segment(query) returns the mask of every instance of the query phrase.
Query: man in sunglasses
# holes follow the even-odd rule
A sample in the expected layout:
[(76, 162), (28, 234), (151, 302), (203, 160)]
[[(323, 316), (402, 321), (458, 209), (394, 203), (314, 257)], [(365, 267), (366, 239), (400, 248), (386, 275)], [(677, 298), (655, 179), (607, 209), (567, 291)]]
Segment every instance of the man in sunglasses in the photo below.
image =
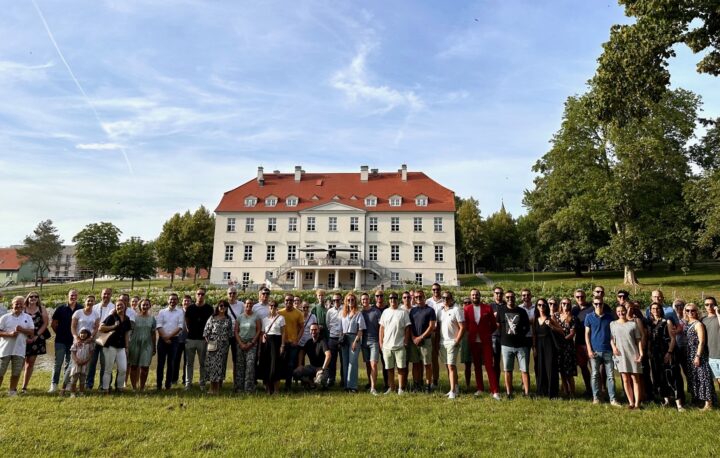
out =
[[(436, 328), (433, 333), (432, 340), (432, 387), (436, 388), (438, 384), (440, 369), (439, 355), (441, 342), (440, 331)], [(438, 317), (444, 306), (444, 301), (441, 294), (441, 288), (440, 284), (436, 282), (431, 287), (431, 297), (426, 300), (426, 304), (431, 307), (432, 307)]]
[(584, 323), (586, 318), (593, 310), (592, 304), (586, 301), (586, 295), (584, 289), (576, 289), (574, 294), (575, 304), (572, 309), (572, 313), (577, 319), (577, 326), (575, 335), (576, 355), (577, 363), (581, 373), (585, 387), (584, 396), (588, 399), (592, 397), (591, 380), (590, 370), (588, 369), (589, 361), (585, 337), (585, 330)]
[(413, 389), (420, 392), (423, 388), (423, 374), (424, 376), (424, 390), (427, 394), (432, 392), (432, 336), (436, 326), (436, 317), (435, 310), (427, 305), (423, 291), (419, 289), (415, 291), (414, 300), (416, 306), (410, 311), (410, 317), (412, 337), (409, 349), (409, 361), (413, 363), (412, 372), (414, 385)]
[(701, 320), (706, 329), (706, 337), (709, 354), (709, 364), (714, 377), (720, 388), (720, 320), (717, 313), (717, 303), (715, 297), (709, 296), (704, 299), (704, 306), (708, 315)]
[[(496, 380), (496, 385), (499, 386), (499, 385), (501, 354), (500, 332), (499, 328), (493, 332), (492, 337), (493, 368), (495, 372)], [(505, 302), (503, 298), (504, 292), (502, 288), (496, 285), (493, 289), (493, 299), (490, 304), (495, 317), (497, 318), (497, 312), (501, 305), (505, 305)]]
[(524, 308), (517, 306), (515, 302), (515, 292), (508, 289), (505, 293), (506, 304), (500, 307), (497, 313), (497, 323), (500, 329), (501, 351), (503, 361), (505, 386), (508, 398), (512, 397), (513, 389), (512, 383), (515, 359), (517, 358), (521, 375), (524, 396), (529, 396), (529, 366), (530, 350), (527, 340), (526, 335), (530, 326), (530, 322), (527, 313)]
[(260, 290), (259, 295), (259, 299), (257, 303), (253, 305), (253, 313), (257, 314), (260, 320), (268, 317), (270, 313), (270, 308), (269, 304), (270, 296), (270, 288), (265, 287)]
[[(340, 340), (342, 332), (342, 319), (341, 312), (343, 304), (341, 294), (335, 293), (332, 297), (332, 306), (327, 310), (326, 321), (328, 332), (328, 346), (331, 352), (331, 357), (329, 369), (329, 377), (328, 386), (333, 386), (335, 382), (337, 367), (338, 354), (340, 353)], [(343, 365), (342, 358), (340, 358), (341, 370), (341, 380), (346, 380), (342, 375), (342, 369)]]
[(613, 320), (612, 314), (606, 312), (604, 303), (599, 295), (595, 295), (593, 299), (594, 313), (588, 315), (585, 319), (585, 337), (588, 357), (591, 363), (591, 377), (593, 404), (599, 404), (601, 367), (605, 368), (606, 376), (606, 386), (611, 406), (622, 406), (615, 398), (613, 349), (610, 342), (611, 338), (610, 324)]
[[(666, 305), (664, 302), (664, 296), (662, 290), (655, 290), (651, 292), (651, 303), (656, 303), (661, 305), (663, 310), (664, 318), (671, 321), (675, 327), (679, 322), (679, 318), (675, 312), (674, 308), (670, 305)], [(646, 310), (646, 320), (651, 318), (650, 310), (649, 306)]]

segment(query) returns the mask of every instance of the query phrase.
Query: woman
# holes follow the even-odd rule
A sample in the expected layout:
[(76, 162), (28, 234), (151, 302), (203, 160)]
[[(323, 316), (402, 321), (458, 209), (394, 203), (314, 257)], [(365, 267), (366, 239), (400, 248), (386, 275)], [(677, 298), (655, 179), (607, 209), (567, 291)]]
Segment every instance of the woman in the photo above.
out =
[(118, 392), (123, 392), (125, 385), (125, 379), (127, 368), (127, 355), (126, 350), (129, 343), (129, 333), (132, 327), (130, 319), (126, 316), (126, 304), (119, 300), (115, 305), (115, 309), (103, 322), (99, 329), (100, 332), (112, 332), (103, 347), (103, 356), (105, 363), (105, 369), (102, 380), (102, 390), (105, 394), (109, 393), (113, 365), (117, 362), (117, 375), (116, 379)]
[(207, 343), (207, 348), (205, 360), (205, 370), (206, 378), (210, 383), (210, 387), (209, 394), (214, 395), (219, 394), (225, 374), (225, 369), (230, 342), (233, 335), (233, 326), (232, 321), (228, 315), (229, 302), (223, 299), (218, 302), (213, 314), (207, 322), (204, 329), (203, 336)]
[(651, 371), (649, 357), (648, 328), (648, 323), (642, 310), (641, 305), (638, 301), (630, 301), (627, 306), (626, 319), (629, 321), (634, 321), (640, 333), (641, 339), (641, 345), (643, 349), (643, 357), (641, 363), (642, 374), (639, 378), (639, 382), (640, 402), (646, 402), (653, 399), (653, 395)]
[(654, 302), (650, 307), (651, 316), (648, 328), (649, 359), (654, 397), (661, 397), (665, 406), (669, 405), (669, 398), (673, 398), (679, 411), (684, 410), (680, 399), (676, 375), (680, 375), (676, 366), (674, 354), (676, 343), (674, 338), (675, 330), (672, 322), (664, 318), (663, 305)]
[(641, 362), (644, 352), (641, 343), (642, 337), (635, 320), (627, 320), (627, 309), (623, 304), (616, 307), (617, 320), (610, 323), (611, 339), (611, 345), (613, 352), (615, 366), (621, 375), (623, 385), (629, 404), (629, 409), (639, 409), (641, 405), (640, 388), (640, 377), (642, 373)]
[(555, 320), (556, 322), (559, 321), (560, 309), (559, 307), (560, 305), (558, 301), (555, 297), (550, 297), (547, 302), (550, 308), (551, 315)]
[(342, 337), (341, 341), (342, 349), (342, 361), (345, 367), (341, 374), (345, 376), (343, 383), (347, 392), (357, 393), (359, 356), (361, 349), (361, 344), (363, 332), (366, 328), (364, 319), (358, 307), (357, 298), (353, 293), (348, 293), (344, 299), (344, 304), (342, 312)]
[(130, 340), (129, 349), (130, 380), (133, 390), (137, 390), (144, 391), (152, 358), (156, 351), (156, 319), (149, 314), (152, 307), (150, 300), (146, 298), (140, 301), (134, 323), (133, 330)]
[(237, 316), (234, 329), (235, 340), (238, 344), (237, 364), (238, 368), (238, 383), (235, 389), (243, 389), (247, 393), (251, 393), (255, 391), (255, 371), (257, 347), (262, 331), (262, 321), (258, 315), (252, 311), (253, 305), (252, 300), (248, 299), (244, 304), (244, 313)]
[(21, 393), (25, 393), (34, 369), (34, 366), (37, 356), (46, 354), (46, 338), (50, 337), (49, 332), (46, 333), (49, 324), (49, 320), (46, 308), (41, 305), (38, 292), (31, 292), (26, 297), (24, 301), (24, 312), (32, 317), (34, 328), (34, 332), (33, 336), (27, 338), (26, 347), (26, 355), (24, 363), (24, 372), (23, 383)]
[(94, 341), (100, 325), (100, 317), (94, 312), (95, 296), (91, 295), (87, 295), (85, 300), (83, 309), (75, 311), (72, 316), (71, 325), (71, 332), (75, 341), (78, 340), (80, 330), (84, 328), (91, 331), (90, 341)]
[(272, 299), (269, 303), (269, 315), (262, 319), (262, 346), (260, 351), (262, 371), (266, 392), (271, 395), (279, 393), (279, 387), (280, 381), (283, 376), (283, 362), (282, 357), (284, 354), (286, 337), (285, 330), (285, 320), (278, 312), (277, 302)]
[(692, 303), (688, 303), (684, 310), (686, 314), (687, 325), (685, 329), (685, 335), (687, 342), (687, 365), (689, 370), (688, 385), (694, 400), (704, 402), (703, 411), (711, 410), (714, 403), (716, 403), (717, 399), (714, 387), (714, 381), (709, 364), (707, 347), (706, 332), (704, 325), (699, 320), (697, 304)]
[[(537, 394), (541, 396), (546, 396), (553, 399), (558, 397), (558, 350), (558, 346), (556, 342), (560, 334), (564, 333), (563, 329), (557, 323), (553, 317), (548, 303), (545, 299), (541, 298), (536, 302), (536, 315), (533, 325), (533, 336), (534, 352), (536, 356), (536, 368)], [(558, 336), (554, 335), (556, 332)]]
[(575, 392), (575, 378), (577, 375), (577, 355), (575, 343), (576, 328), (578, 327), (578, 319), (572, 314), (572, 302), (567, 298), (563, 298), (560, 302), (560, 312), (558, 320), (559, 324), (563, 331), (563, 338), (559, 341), (558, 358), (558, 366), (561, 378), (561, 386), (563, 394), (573, 399)]

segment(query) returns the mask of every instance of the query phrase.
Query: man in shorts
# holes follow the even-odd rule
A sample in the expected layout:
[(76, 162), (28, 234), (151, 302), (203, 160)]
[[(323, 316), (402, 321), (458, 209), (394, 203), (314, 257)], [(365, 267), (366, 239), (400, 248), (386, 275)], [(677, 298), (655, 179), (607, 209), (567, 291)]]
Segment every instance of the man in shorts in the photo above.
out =
[(515, 302), (515, 292), (509, 289), (505, 293), (505, 304), (498, 309), (497, 316), (497, 322), (500, 330), (501, 352), (504, 370), (504, 378), (507, 396), (511, 398), (513, 394), (512, 383), (515, 359), (517, 358), (521, 375), (524, 396), (529, 396), (529, 366), (530, 350), (526, 336), (531, 324), (528, 315), (524, 308), (517, 306)]
[(412, 337), (412, 341), (409, 349), (410, 352), (409, 359), (413, 364), (413, 391), (421, 391), (423, 388), (423, 369), (425, 374), (424, 383), (424, 391), (429, 394), (432, 390), (431, 382), (432, 380), (432, 338), (436, 323), (436, 314), (434, 309), (426, 304), (424, 294), (422, 290), (418, 289), (414, 294), (414, 301), (416, 305), (410, 312), (410, 317)]
[(408, 312), (399, 307), (398, 295), (392, 292), (389, 297), (390, 306), (383, 310), (379, 324), (379, 343), (388, 372), (388, 381), (389, 387), (384, 394), (394, 393), (396, 389), (394, 371), (398, 368), (398, 378), (399, 386), (396, 391), (401, 396), (404, 392), (406, 387), (407, 373), (407, 354), (406, 349), (411, 339), (411, 323)]

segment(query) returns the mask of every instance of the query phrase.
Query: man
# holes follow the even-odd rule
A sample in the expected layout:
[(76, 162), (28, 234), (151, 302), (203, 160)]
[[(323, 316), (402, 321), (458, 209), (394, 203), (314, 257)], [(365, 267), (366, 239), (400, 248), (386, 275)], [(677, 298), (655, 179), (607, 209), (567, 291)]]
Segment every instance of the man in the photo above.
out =
[(600, 295), (596, 294), (593, 299), (594, 312), (586, 316), (584, 324), (585, 328), (585, 337), (588, 357), (591, 364), (591, 376), (593, 404), (599, 404), (600, 385), (599, 381), (601, 374), (600, 368), (604, 367), (606, 374), (606, 386), (611, 406), (618, 406), (622, 405), (615, 399), (614, 372), (613, 351), (610, 343), (611, 338), (610, 324), (613, 320), (612, 314), (606, 312), (604, 303)]
[(324, 340), (328, 338), (328, 334), (326, 324), (326, 313), (327, 311), (325, 301), (325, 297), (326, 293), (324, 289), (318, 289), (316, 292), (316, 303), (312, 306), (311, 310), (311, 314), (315, 315), (320, 331), (320, 337)]
[[(377, 308), (381, 315), (386, 307), (384, 303), (384, 291), (381, 289), (377, 289), (375, 292), (375, 307)], [(386, 388), (388, 385), (388, 374), (387, 369), (385, 365), (383, 354), (378, 350), (379, 355), (382, 366), (382, 373), (384, 385)]]
[(412, 374), (413, 372), (414, 391), (421, 391), (423, 388), (423, 369), (424, 371), (424, 390), (427, 394), (432, 392), (432, 337), (436, 324), (436, 315), (435, 310), (426, 303), (423, 290), (417, 289), (414, 298), (415, 307), (411, 310), (410, 315), (412, 338), (410, 348), (410, 355), (409, 359), (413, 364)]
[(292, 381), (293, 373), (296, 368), (300, 349), (299, 342), (302, 336), (305, 319), (302, 312), (298, 308), (301, 304), (301, 298), (286, 293), (284, 301), (285, 307), (278, 312), (285, 319), (285, 350), (284, 359), (286, 368), (285, 373), (285, 391), (290, 391), (292, 387)]
[(184, 326), (184, 316), (183, 311), (177, 308), (178, 302), (178, 295), (175, 293), (171, 293), (168, 298), (168, 306), (160, 311), (156, 319), (156, 326), (159, 338), (157, 344), (157, 390), (161, 390), (163, 386), (163, 380), (166, 362), (167, 364), (167, 371), (165, 379), (165, 388), (170, 390), (172, 382), (172, 378), (176, 356), (178, 349), (178, 337)]
[[(238, 299), (238, 292), (236, 286), (230, 286), (227, 290), (227, 296), (229, 304), (229, 307), (227, 312), (231, 319), (233, 327), (233, 330), (237, 319), (237, 317), (244, 313), (245, 303)], [(233, 367), (233, 382), (234, 392), (241, 392), (245, 387), (240, 386), (240, 375), (238, 372), (238, 367), (237, 360), (239, 347), (234, 335), (230, 339), (230, 355)]]
[(528, 316), (530, 327), (526, 334), (527, 344), (528, 347), (532, 347), (533, 335), (532, 326), (535, 319), (535, 306), (532, 301), (532, 295), (530, 290), (524, 287), (521, 291), (521, 302), (520, 307), (524, 309)]
[(409, 313), (413, 306), (413, 297), (410, 292), (406, 291), (405, 290), (402, 294), (401, 299), (401, 303), (400, 307), (404, 310)]
[[(663, 309), (664, 318), (671, 321), (675, 327), (679, 322), (679, 318), (671, 304), (667, 306), (664, 302), (664, 296), (661, 290), (655, 290), (651, 292), (651, 303), (656, 303), (661, 305)], [(646, 318), (649, 320), (651, 316), (650, 311), (650, 307), (647, 307), (646, 312)]]
[(576, 289), (574, 294), (575, 304), (572, 309), (572, 313), (577, 319), (578, 324), (575, 335), (576, 357), (578, 366), (581, 372), (585, 387), (584, 396), (588, 399), (592, 397), (591, 380), (588, 354), (585, 337), (585, 330), (584, 323), (587, 316), (594, 311), (591, 304), (586, 301), (586, 295), (583, 289)]
[(26, 355), (27, 342), (28, 338), (33, 338), (35, 332), (32, 317), (24, 312), (24, 302), (25, 298), (22, 296), (15, 296), (12, 301), (12, 311), (0, 316), (0, 386), (2, 386), (3, 380), (8, 367), (11, 367), (11, 372), (8, 396), (17, 396), (17, 387), (22, 370)]
[(270, 288), (265, 287), (260, 290), (258, 303), (254, 304), (252, 309), (253, 313), (257, 314), (260, 320), (268, 317), (270, 312), (269, 302)]
[[(342, 319), (341, 315), (342, 303), (342, 298), (340, 294), (336, 293), (332, 295), (332, 304), (326, 315), (326, 322), (328, 333), (328, 346), (331, 352), (331, 358), (329, 370), (330, 373), (329, 386), (335, 385), (335, 380), (337, 369), (337, 362), (339, 351), (339, 344), (342, 332)], [(343, 388), (345, 388), (344, 383), (345, 377), (343, 377), (344, 371), (342, 359), (341, 357), (341, 380), (343, 380)]]
[(73, 289), (68, 292), (68, 299), (67, 303), (57, 308), (54, 312), (51, 321), (51, 326), (55, 334), (55, 363), (53, 369), (50, 388), (48, 392), (53, 393), (57, 391), (60, 378), (61, 367), (63, 370), (63, 381), (60, 389), (63, 393), (68, 387), (70, 379), (70, 361), (71, 357), (70, 348), (73, 343), (73, 338), (71, 330), (73, 313), (83, 307), (77, 303), (78, 293)]
[(481, 303), (479, 289), (472, 289), (470, 293), (471, 304), (464, 308), (464, 320), (469, 339), (469, 347), (475, 371), (476, 387), (475, 396), (479, 396), (484, 390), (482, 371), (482, 363), (484, 363), (490, 386), (490, 391), (494, 399), (499, 400), (499, 388), (494, 368), (492, 352), (492, 333), (498, 329), (496, 318), (490, 305)]
[(205, 363), (207, 344), (203, 335), (205, 326), (208, 320), (213, 314), (213, 307), (205, 302), (206, 290), (202, 287), (197, 289), (196, 294), (196, 302), (189, 305), (184, 315), (187, 337), (185, 345), (185, 390), (190, 390), (193, 382), (194, 372), (195, 356), (199, 358), (200, 373), (199, 384), (201, 390), (204, 390), (206, 382)]
[[(441, 345), (439, 331), (437, 328), (432, 335), (432, 387), (434, 388), (438, 386), (439, 374), (440, 373), (439, 368), (440, 368), (439, 357)], [(440, 284), (436, 282), (431, 287), (431, 297), (426, 300), (426, 304), (432, 308), (435, 312), (437, 318), (444, 305), (441, 294), (441, 288)]]
[[(86, 378), (86, 389), (89, 390), (93, 389), (98, 360), (100, 361), (100, 379), (105, 371), (105, 363), (102, 348), (100, 345), (96, 345), (94, 349), (93, 354), (88, 366), (88, 372)], [(115, 308), (115, 304), (111, 302), (112, 292), (113, 292), (111, 288), (104, 288), (101, 293), (101, 302), (94, 305), (93, 308), (94, 313), (100, 318), (100, 323), (102, 324), (106, 318), (110, 315)]]
[(362, 314), (366, 327), (362, 337), (362, 343), (363, 359), (366, 365), (366, 370), (370, 386), (370, 394), (377, 395), (377, 389), (376, 391), (378, 362), (380, 358), (379, 333), (379, 323), (382, 312), (376, 305), (371, 305), (368, 293), (363, 293), (360, 297), (360, 301), (362, 308)]
[[(407, 348), (411, 338), (411, 324), (408, 311), (398, 307), (398, 297), (396, 293), (391, 293), (389, 297), (390, 306), (383, 311), (379, 323), (379, 343), (388, 372), (388, 379), (389, 387), (384, 394), (388, 394), (397, 391), (398, 395), (402, 395), (406, 389), (407, 373)], [(398, 371), (398, 385), (395, 384), (395, 367)]]
[(715, 297), (709, 296), (704, 299), (704, 304), (707, 314), (701, 321), (705, 325), (706, 331), (706, 340), (709, 353), (709, 363), (714, 377), (720, 388), (720, 320), (717, 313), (717, 303)]
[[(329, 368), (331, 356), (331, 352), (327, 345), (326, 341), (320, 337), (320, 328), (317, 323), (313, 323), (310, 327), (310, 333), (311, 337), (305, 344), (299, 352), (297, 368), (293, 372), (294, 379), (301, 381), (304, 387), (312, 390), (318, 386), (322, 389), (327, 388), (329, 379)], [(304, 356), (307, 356), (309, 364), (303, 366)]]
[(172, 381), (172, 385), (177, 384), (180, 380), (180, 369), (182, 368), (183, 375), (182, 376), (182, 381), (183, 387), (186, 382), (185, 363), (186, 363), (185, 354), (187, 335), (187, 331), (184, 320), (184, 314), (193, 303), (192, 296), (185, 294), (181, 301), (181, 307), (180, 309), (183, 313), (183, 323), (182, 328), (178, 336), (178, 345), (173, 364)]
[[(495, 372), (496, 385), (499, 385), (501, 355), (500, 332), (499, 328), (496, 328), (492, 335), (493, 368)], [(505, 304), (503, 297), (504, 293), (503, 288), (496, 286), (493, 289), (493, 299), (490, 305), (496, 320), (497, 318), (497, 312), (501, 305)]]
[(616, 296), (618, 305), (626, 306), (626, 310), (630, 305), (629, 296), (630, 296), (629, 292), (625, 290), (619, 290)]
[(450, 385), (450, 391), (445, 395), (450, 399), (455, 399), (459, 392), (457, 365), (459, 365), (461, 343), (465, 330), (465, 316), (462, 308), (455, 306), (453, 297), (451, 292), (446, 292), (442, 294), (443, 305), (437, 318), (441, 345), (440, 352), (440, 359), (446, 363)]
[(512, 382), (515, 358), (517, 358), (521, 376), (524, 396), (529, 396), (529, 366), (530, 350), (526, 336), (530, 323), (527, 313), (524, 308), (517, 306), (515, 302), (515, 292), (508, 289), (505, 293), (505, 304), (498, 309), (497, 316), (497, 322), (500, 332), (501, 353), (503, 364), (505, 388), (508, 398), (512, 398), (513, 394)]

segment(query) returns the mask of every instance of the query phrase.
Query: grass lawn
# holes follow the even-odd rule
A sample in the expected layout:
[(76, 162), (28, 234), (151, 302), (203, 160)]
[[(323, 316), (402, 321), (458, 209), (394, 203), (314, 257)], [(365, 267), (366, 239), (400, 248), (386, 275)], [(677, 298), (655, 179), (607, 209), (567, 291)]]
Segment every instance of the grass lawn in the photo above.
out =
[(0, 394), (0, 409), (3, 426), (0, 430), (0, 441), (3, 456), (64, 456), (75, 455), (108, 456), (387, 456), (400, 454), (458, 456), (610, 456), (666, 456), (677, 452), (680, 445), (684, 455), (716, 456), (720, 447), (714, 436), (719, 416), (718, 411), (704, 413), (692, 408), (682, 414), (672, 409), (651, 406), (641, 411), (630, 411), (605, 405), (595, 406), (586, 400), (558, 401), (525, 399), (497, 402), (486, 396), (463, 395), (453, 402), (443, 397), (442, 393), (374, 396), (364, 393), (352, 395), (336, 391), (310, 394), (236, 396), (228, 393), (217, 397), (209, 397), (197, 391), (185, 392), (176, 388), (170, 392), (103, 396), (95, 394), (75, 399), (46, 394), (50, 373), (42, 370), (34, 375), (29, 394), (15, 398), (6, 398), (7, 379)]

